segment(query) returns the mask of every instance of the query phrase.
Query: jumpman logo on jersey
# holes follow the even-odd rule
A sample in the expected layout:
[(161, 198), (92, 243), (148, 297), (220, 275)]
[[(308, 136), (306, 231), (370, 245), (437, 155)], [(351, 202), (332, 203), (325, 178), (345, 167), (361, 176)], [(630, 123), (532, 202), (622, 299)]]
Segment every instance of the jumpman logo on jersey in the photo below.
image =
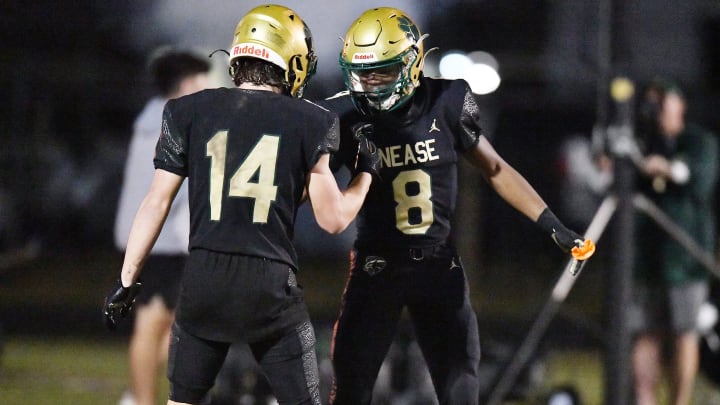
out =
[(433, 121), (428, 132), (429, 133), (433, 132), (431, 131), (436, 131), (440, 132), (440, 131), (436, 124), (436, 119), (433, 119)]

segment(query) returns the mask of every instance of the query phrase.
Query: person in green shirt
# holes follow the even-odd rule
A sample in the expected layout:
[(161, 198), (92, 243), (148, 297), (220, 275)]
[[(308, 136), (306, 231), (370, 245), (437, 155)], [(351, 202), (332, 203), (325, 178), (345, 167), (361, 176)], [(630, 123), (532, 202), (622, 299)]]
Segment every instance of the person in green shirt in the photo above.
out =
[[(632, 358), (636, 399), (638, 405), (657, 404), (657, 388), (661, 380), (662, 362), (666, 359), (670, 360), (667, 379), (670, 385), (670, 403), (678, 405), (690, 404), (694, 385), (699, 366), (699, 337), (697, 325), (699, 307), (707, 300), (709, 275), (705, 268), (650, 218), (638, 211), (637, 218), (633, 302), (630, 319), (634, 334)], [(713, 199), (718, 173), (718, 146), (716, 136), (708, 130), (686, 121), (687, 100), (678, 85), (666, 79), (654, 79), (645, 92), (639, 122), (647, 124), (638, 131), (643, 136), (645, 157), (639, 167), (638, 190), (653, 202), (710, 253), (715, 247)]]

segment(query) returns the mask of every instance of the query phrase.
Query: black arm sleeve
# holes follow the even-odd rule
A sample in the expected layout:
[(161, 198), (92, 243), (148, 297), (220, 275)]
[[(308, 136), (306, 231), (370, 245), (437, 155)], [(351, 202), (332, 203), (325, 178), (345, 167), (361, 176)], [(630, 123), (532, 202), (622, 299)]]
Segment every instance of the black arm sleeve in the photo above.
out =
[(459, 146), (461, 150), (465, 151), (475, 146), (483, 134), (480, 124), (480, 119), (479, 108), (475, 99), (468, 86), (465, 92), (462, 108), (460, 115), (460, 123)]
[(187, 176), (188, 172), (187, 161), (187, 148), (188, 142), (185, 134), (181, 133), (176, 126), (171, 110), (170, 101), (165, 107), (163, 113), (161, 133), (158, 141), (156, 147), (154, 163), (156, 169), (161, 169), (183, 176)]

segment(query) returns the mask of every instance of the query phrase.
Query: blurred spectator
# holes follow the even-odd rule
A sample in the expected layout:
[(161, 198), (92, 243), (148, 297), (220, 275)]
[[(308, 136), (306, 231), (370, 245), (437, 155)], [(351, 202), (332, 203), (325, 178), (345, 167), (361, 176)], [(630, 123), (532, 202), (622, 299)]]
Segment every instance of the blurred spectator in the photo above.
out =
[[(631, 326), (635, 332), (632, 358), (637, 405), (657, 404), (657, 393), (664, 361), (670, 359), (667, 380), (670, 384), (669, 403), (680, 405), (690, 404), (699, 363), (698, 312), (708, 296), (708, 273), (696, 260), (648, 217), (638, 213), (636, 253), (635, 284), (631, 317)], [(678, 85), (665, 79), (655, 79), (645, 91), (638, 119), (639, 138), (644, 141), (644, 158), (639, 167), (638, 189), (691, 235), (708, 252), (715, 248), (713, 198), (718, 172), (718, 148), (715, 135), (698, 126), (685, 121), (686, 99)]]
[[(142, 278), (143, 288), (137, 298), (134, 326), (129, 345), (130, 388), (121, 401), (122, 405), (150, 405), (156, 403), (156, 391), (159, 369), (167, 360), (170, 333), (179, 291), (179, 283), (187, 254), (189, 229), (189, 211), (186, 183), (180, 190), (170, 211), (165, 225), (147, 260)], [(155, 147), (161, 131), (162, 113), (166, 101), (199, 91), (208, 86), (210, 65), (204, 58), (187, 51), (167, 48), (158, 50), (151, 59), (149, 68), (152, 79), (159, 93), (149, 100), (135, 122), (126, 162), (115, 226), (115, 243), (118, 249), (125, 250), (134, 216), (153, 179)]]
[(720, 315), (719, 311), (720, 305), (720, 279), (714, 279), (711, 284), (709, 301), (705, 304), (701, 310), (700, 316), (701, 332), (703, 336), (700, 351), (700, 367), (710, 382), (714, 383), (716, 387), (720, 387)]
[(612, 163), (608, 155), (594, 153), (591, 139), (581, 134), (575, 134), (568, 138), (562, 145), (560, 159), (563, 182), (561, 188), (561, 206), (569, 224), (574, 228), (583, 228), (587, 227), (601, 202), (604, 195), (611, 185), (613, 179), (612, 170)]

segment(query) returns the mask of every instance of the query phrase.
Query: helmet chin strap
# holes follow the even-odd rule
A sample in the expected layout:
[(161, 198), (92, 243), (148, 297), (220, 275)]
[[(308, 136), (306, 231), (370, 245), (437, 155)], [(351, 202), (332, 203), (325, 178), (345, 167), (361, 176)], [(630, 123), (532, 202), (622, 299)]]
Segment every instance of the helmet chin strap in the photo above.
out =
[(400, 94), (394, 93), (388, 97), (381, 101), (377, 102), (372, 101), (368, 100), (370, 104), (373, 108), (378, 107), (377, 110), (382, 111), (389, 111), (398, 103), (400, 99)]

